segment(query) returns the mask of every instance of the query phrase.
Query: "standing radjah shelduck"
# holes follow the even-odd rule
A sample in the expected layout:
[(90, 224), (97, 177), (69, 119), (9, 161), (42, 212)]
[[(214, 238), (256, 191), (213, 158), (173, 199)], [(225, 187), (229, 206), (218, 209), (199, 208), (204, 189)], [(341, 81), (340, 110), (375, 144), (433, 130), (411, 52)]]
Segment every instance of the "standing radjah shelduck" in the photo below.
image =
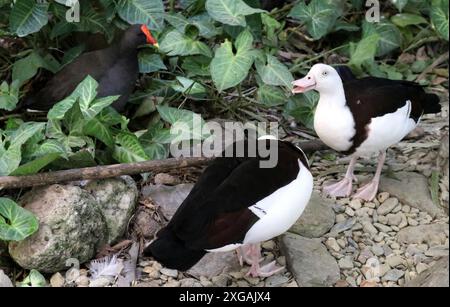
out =
[(358, 190), (354, 197), (369, 201), (376, 196), (383, 165), (385, 161), (387, 148), (399, 142), (417, 126), (423, 114), (438, 113), (441, 109), (438, 96), (433, 94), (427, 94), (421, 85), (408, 81), (397, 81), (386, 79), (370, 77), (359, 79), (354, 78), (348, 68), (339, 68), (339, 72), (333, 67), (323, 64), (317, 64), (311, 68), (307, 76), (294, 82), (293, 94), (304, 93), (313, 89), (320, 93), (320, 98), (314, 117), (314, 127), (317, 134), (324, 143), (335, 150), (352, 155), (348, 169), (343, 180), (337, 183), (324, 188), (325, 193), (331, 196), (342, 197), (351, 196), (354, 177), (354, 167), (358, 157), (379, 153), (377, 170), (372, 181)]
[[(266, 277), (281, 271), (283, 268), (277, 267), (274, 261), (261, 267), (260, 243), (271, 239), (287, 231), (299, 218), (309, 201), (313, 187), (313, 178), (310, 172), (307, 158), (301, 149), (289, 143), (270, 139), (257, 142), (266, 142), (266, 146), (277, 146), (278, 156), (278, 162), (274, 168), (261, 168), (261, 156), (250, 157), (247, 150), (242, 157), (218, 157), (207, 167), (190, 193), (181, 205), (167, 226), (158, 232), (157, 237), (145, 250), (143, 254), (153, 257), (166, 267), (186, 271), (194, 265), (208, 252), (223, 252), (237, 250), (241, 266), (244, 260), (252, 266), (248, 275)], [(243, 148), (247, 148), (246, 140)]]

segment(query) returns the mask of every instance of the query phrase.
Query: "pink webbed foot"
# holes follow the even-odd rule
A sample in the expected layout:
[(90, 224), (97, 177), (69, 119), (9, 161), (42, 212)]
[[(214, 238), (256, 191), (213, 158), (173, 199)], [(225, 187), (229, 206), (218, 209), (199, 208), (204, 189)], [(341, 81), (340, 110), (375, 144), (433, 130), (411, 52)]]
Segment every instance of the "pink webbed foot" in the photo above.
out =
[[(245, 263), (249, 265), (252, 265), (252, 257), (251, 259), (252, 247), (250, 246), (244, 245), (242, 246), (237, 248), (236, 251), (236, 252), (240, 266), (242, 267), (244, 264)], [(263, 259), (264, 258), (260, 258), (260, 263)]]
[(253, 265), (247, 274), (247, 276), (256, 277), (262, 277), (264, 278), (269, 277), (278, 273), (279, 273), (285, 269), (285, 268), (281, 266), (277, 266), (275, 261), (272, 261), (272, 262), (261, 267), (258, 265)]
[(330, 196), (339, 197), (349, 197), (352, 191), (352, 178), (348, 177), (345, 177), (344, 179), (334, 184), (329, 185), (323, 188), (324, 193)]
[(378, 190), (379, 183), (378, 180), (372, 180), (371, 182), (359, 189), (358, 189), (357, 193), (352, 197), (367, 201), (371, 201), (376, 197)]

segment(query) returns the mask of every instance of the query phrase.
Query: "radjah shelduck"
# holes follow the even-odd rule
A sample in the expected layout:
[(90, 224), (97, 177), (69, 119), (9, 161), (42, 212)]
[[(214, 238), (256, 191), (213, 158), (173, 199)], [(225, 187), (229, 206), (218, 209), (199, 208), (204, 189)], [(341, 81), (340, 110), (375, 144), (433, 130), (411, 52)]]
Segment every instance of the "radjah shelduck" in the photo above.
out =
[(314, 129), (322, 141), (334, 150), (348, 154), (352, 156), (349, 166), (344, 178), (339, 182), (325, 187), (324, 192), (330, 196), (347, 197), (352, 194), (352, 184), (355, 179), (354, 172), (355, 164), (359, 156), (368, 156), (378, 153), (378, 164), (375, 175), (369, 183), (357, 191), (354, 197), (369, 201), (376, 197), (383, 165), (385, 161), (387, 148), (399, 142), (416, 127), (424, 114), (439, 113), (441, 109), (438, 96), (426, 93), (421, 85), (408, 81), (400, 81), (371, 77), (356, 79), (348, 68), (342, 67), (337, 69), (325, 64), (314, 65), (304, 79), (293, 82), (294, 87), (293, 94), (299, 94), (314, 90), (320, 94), (320, 99), (314, 117)]
[[(251, 265), (248, 275), (266, 277), (281, 271), (283, 267), (277, 267), (275, 261), (261, 266), (260, 243), (271, 239), (287, 231), (298, 219), (307, 205), (313, 189), (313, 178), (310, 172), (307, 158), (301, 149), (287, 142), (264, 138), (257, 141), (267, 147), (271, 146), (277, 150), (278, 159), (274, 167), (261, 167), (261, 161), (265, 159), (260, 154), (252, 155), (246, 149), (242, 156), (224, 157), (217, 158), (207, 167), (190, 193), (184, 201), (166, 227), (157, 233), (157, 239), (146, 248), (143, 254), (153, 257), (166, 267), (183, 271), (187, 270), (193, 266), (208, 252), (223, 252), (236, 250), (241, 264), (245, 261)], [(248, 141), (245, 140), (243, 148), (248, 149)], [(236, 142), (233, 146), (238, 147)]]

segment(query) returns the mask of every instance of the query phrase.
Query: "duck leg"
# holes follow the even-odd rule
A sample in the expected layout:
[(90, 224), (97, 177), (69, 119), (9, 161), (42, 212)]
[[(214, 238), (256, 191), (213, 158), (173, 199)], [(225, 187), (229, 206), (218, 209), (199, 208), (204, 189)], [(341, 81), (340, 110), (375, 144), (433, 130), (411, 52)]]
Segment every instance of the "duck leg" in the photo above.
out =
[(261, 267), (260, 264), (261, 255), (261, 251), (260, 244), (250, 244), (250, 256), (252, 260), (252, 264), (247, 276), (258, 277), (268, 277), (278, 273), (285, 269), (284, 267), (280, 267), (276, 265), (276, 261), (272, 261), (272, 262)]
[[(240, 266), (242, 267), (244, 264), (244, 262), (248, 264), (248, 265), (252, 265), (252, 260), (249, 256), (252, 248), (251, 245), (244, 245), (242, 246), (237, 248), (236, 251), (236, 252)], [(262, 261), (262, 259), (259, 260)]]
[(349, 164), (345, 177), (340, 181), (334, 184), (324, 187), (324, 193), (330, 196), (339, 197), (349, 197), (352, 191), (352, 185), (353, 181), (356, 181), (356, 177), (354, 175), (354, 169), (356, 162), (358, 158), (357, 156), (353, 156)]
[(374, 199), (375, 198), (378, 191), (379, 183), (383, 166), (386, 158), (386, 151), (382, 151), (379, 156), (378, 159), (378, 164), (376, 172), (374, 177), (371, 182), (366, 185), (358, 190), (357, 192), (354, 196), (354, 198), (358, 198), (366, 201), (370, 201)]

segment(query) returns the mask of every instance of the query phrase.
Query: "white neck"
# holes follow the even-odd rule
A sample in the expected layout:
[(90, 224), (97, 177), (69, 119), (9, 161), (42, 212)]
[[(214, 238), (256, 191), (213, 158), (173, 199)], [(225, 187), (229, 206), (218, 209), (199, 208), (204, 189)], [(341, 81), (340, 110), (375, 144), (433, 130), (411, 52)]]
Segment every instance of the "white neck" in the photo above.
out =
[(319, 91), (320, 97), (319, 104), (327, 105), (340, 106), (344, 106), (346, 103), (346, 99), (343, 84), (341, 80), (339, 80), (339, 84), (332, 88), (324, 89), (320, 89)]

